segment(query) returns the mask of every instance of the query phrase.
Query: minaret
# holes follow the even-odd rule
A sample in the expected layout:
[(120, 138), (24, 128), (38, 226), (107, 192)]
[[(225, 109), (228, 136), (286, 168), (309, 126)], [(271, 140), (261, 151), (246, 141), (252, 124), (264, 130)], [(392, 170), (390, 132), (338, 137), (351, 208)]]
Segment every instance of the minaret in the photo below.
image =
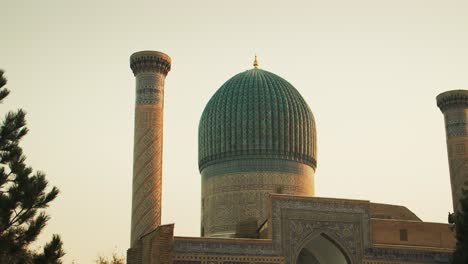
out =
[(163, 53), (155, 51), (140, 51), (131, 55), (130, 60), (130, 66), (136, 78), (136, 95), (135, 118), (134, 141), (133, 181), (132, 194), (131, 233), (131, 246), (132, 248), (141, 236), (153, 230), (161, 224), (162, 162), (163, 122), (164, 90), (165, 79), (171, 67), (171, 58), (167, 55)]
[(462, 189), (468, 187), (463, 185), (468, 181), (468, 90), (455, 90), (442, 93), (437, 96), (437, 105), (444, 115), (445, 123), (447, 146), (449, 163), (452, 194), (454, 213), (458, 212), (459, 205), (459, 201), (462, 196)]

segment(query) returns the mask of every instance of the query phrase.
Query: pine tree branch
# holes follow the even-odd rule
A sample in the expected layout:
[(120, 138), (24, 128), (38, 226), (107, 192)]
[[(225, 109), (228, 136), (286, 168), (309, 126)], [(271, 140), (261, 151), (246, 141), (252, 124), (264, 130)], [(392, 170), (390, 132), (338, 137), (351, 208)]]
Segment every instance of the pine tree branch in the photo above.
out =
[(5, 229), (8, 229), (8, 227), (14, 225), (18, 220), (19, 216), (24, 210), (24, 208), (21, 208), (21, 209), (17, 214), (16, 210), (13, 210), (13, 211), (15, 214), (15, 216), (10, 220)]
[[(58, 236), (54, 235), (51, 241), (44, 246), (42, 254), (28, 249), (29, 245), (37, 238), (45, 226), (50, 217), (42, 209), (46, 208), (57, 196), (60, 190), (53, 186), (50, 191), (46, 191), (48, 183), (43, 172), (37, 172), (32, 176), (33, 169), (25, 164), (26, 158), (19, 144), (20, 140), (29, 132), (26, 126), (26, 112), (21, 110), (7, 112), (0, 122), (0, 263), (31, 264), (58, 264), (62, 263), (60, 259), (64, 254), (62, 247), (62, 242)], [(4, 87), (7, 82), (3, 75), (4, 71), (0, 70), (0, 104), (7, 97), (10, 91)]]

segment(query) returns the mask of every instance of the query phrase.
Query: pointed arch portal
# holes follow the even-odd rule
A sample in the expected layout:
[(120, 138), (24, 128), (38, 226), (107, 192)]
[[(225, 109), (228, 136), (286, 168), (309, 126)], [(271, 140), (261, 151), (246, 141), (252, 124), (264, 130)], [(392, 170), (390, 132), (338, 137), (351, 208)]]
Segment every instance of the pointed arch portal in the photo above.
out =
[(350, 264), (349, 258), (346, 255), (334, 241), (330, 238), (323, 234), (319, 234), (321, 235), (316, 236), (309, 241), (305, 245), (301, 250), (297, 258), (296, 264)]

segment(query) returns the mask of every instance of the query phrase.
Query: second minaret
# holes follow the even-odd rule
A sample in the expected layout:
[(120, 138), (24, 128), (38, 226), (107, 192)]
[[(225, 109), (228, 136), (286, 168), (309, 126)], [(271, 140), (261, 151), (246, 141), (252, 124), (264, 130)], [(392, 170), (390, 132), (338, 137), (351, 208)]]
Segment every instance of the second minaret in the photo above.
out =
[(130, 66), (136, 78), (136, 95), (135, 118), (134, 143), (133, 179), (132, 196), (131, 231), (131, 246), (133, 247), (140, 237), (156, 228), (161, 222), (162, 165), (163, 118), (164, 94), (164, 87), (165, 79), (171, 67), (171, 58), (167, 55), (163, 53), (154, 51), (140, 51), (131, 55), (130, 60)]
[(444, 115), (445, 122), (446, 136), (449, 164), (453, 203), (454, 213), (458, 213), (460, 209), (460, 200), (463, 196), (463, 189), (468, 189), (468, 116), (468, 90), (453, 90), (442, 93), (437, 96), (437, 104)]

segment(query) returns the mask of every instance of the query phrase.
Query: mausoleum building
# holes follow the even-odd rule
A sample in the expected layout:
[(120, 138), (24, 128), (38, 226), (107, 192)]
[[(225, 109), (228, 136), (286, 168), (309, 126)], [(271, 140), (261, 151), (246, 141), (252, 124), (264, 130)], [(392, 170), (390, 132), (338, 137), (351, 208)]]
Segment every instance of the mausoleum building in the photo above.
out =
[[(312, 110), (296, 88), (280, 76), (260, 68), (256, 58), (253, 68), (235, 75), (224, 83), (211, 98), (201, 116), (199, 127), (199, 168), (201, 179), (201, 237), (174, 237), (174, 225), (161, 225), (162, 137), (165, 78), (171, 67), (171, 57), (161, 52), (143, 51), (132, 54), (130, 63), (136, 80), (135, 136), (132, 208), (131, 246), (127, 253), (127, 264), (264, 264), (268, 263), (287, 264), (346, 264), (447, 263), (455, 245), (454, 231), (450, 224), (424, 222), (405, 206), (372, 203), (365, 200), (357, 200), (316, 197), (314, 179), (317, 166), (317, 130)], [(437, 97), (437, 103), (445, 117), (452, 189), (455, 210), (464, 180), (468, 179), (468, 91), (458, 90), (444, 93)]]

